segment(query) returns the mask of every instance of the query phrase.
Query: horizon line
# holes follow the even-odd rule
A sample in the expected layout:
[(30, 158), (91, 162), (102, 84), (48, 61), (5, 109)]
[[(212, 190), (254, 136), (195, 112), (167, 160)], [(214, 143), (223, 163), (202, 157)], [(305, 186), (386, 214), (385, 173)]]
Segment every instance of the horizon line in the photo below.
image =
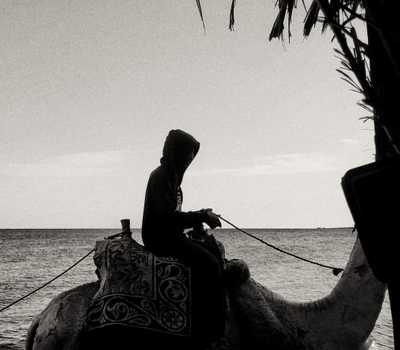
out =
[[(121, 228), (113, 227), (115, 228), (109, 227), (3, 227), (5, 228), (0, 227), (0, 230), (121, 230)], [(309, 230), (328, 229), (353, 229), (353, 226), (326, 226), (308, 227), (303, 226), (299, 227), (241, 227), (242, 229), (253, 230), (292, 230), (305, 229)], [(225, 227), (221, 228), (216, 229), (218, 230), (236, 230), (235, 228), (229, 227)], [(141, 230), (141, 227), (131, 227), (131, 230)]]

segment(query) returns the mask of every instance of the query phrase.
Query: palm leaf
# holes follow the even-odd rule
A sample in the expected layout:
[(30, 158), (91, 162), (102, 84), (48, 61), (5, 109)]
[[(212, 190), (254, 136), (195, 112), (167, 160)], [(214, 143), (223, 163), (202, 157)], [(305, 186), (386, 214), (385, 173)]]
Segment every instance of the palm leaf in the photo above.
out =
[(206, 31), (206, 30), (203, 14), (202, 8), (200, 0), (196, 0), (196, 2), (199, 13), (202, 23), (203, 27), (203, 30)]
[(229, 30), (233, 31), (234, 30), (235, 18), (235, 14), (236, 0), (232, 0), (230, 11), (230, 17), (229, 26)]
[(286, 14), (286, 7), (281, 7), (283, 8), (280, 8), (277, 16), (272, 27), (269, 37), (269, 40), (272, 40), (274, 38), (281, 38), (283, 34), (284, 26), (284, 21)]
[(311, 31), (312, 27), (314, 27), (318, 20), (318, 16), (320, 11), (319, 3), (315, 0), (314, 0), (311, 5), (307, 12), (304, 24), (304, 27), (303, 32), (304, 36), (309, 36), (309, 35)]
[(269, 40), (272, 40), (274, 38), (282, 38), (284, 29), (284, 23), (287, 13), (288, 17), (288, 37), (290, 42), (291, 33), (290, 28), (291, 28), (292, 16), (294, 7), (296, 7), (297, 1), (295, 0), (278, 0), (276, 4), (278, 5), (279, 11), (273, 25), (269, 36)]

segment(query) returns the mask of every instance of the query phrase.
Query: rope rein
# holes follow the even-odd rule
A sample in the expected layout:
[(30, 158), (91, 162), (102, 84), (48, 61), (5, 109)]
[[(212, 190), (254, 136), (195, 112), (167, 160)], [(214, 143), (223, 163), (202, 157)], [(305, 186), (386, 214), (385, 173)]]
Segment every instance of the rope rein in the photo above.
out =
[(96, 250), (94, 249), (90, 250), (86, 255), (81, 258), (68, 268), (50, 280), (34, 290), (23, 296), (6, 306), (0, 309), (0, 312), (2, 312), (33, 294), (42, 289), (63, 275), (69, 271), (74, 267), (84, 260), (86, 258)]
[(331, 269), (333, 274), (336, 276), (342, 272), (343, 272), (343, 268), (340, 268), (320, 263), (297, 255), (284, 250), (271, 244), (256, 236), (238, 227), (229, 221), (218, 214), (216, 214), (220, 219), (234, 228), (239, 231), (260, 242), (266, 245), (271, 248), (276, 250), (282, 253), (293, 257), (306, 262), (319, 266), (324, 268)]

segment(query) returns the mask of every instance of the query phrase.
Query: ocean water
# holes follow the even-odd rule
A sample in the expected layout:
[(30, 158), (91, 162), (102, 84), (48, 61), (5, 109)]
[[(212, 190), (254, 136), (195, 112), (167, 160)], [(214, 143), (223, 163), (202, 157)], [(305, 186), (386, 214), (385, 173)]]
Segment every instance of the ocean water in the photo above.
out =
[[(0, 230), (0, 309), (43, 284), (66, 269), (93, 248), (96, 240), (100, 240), (120, 230), (98, 229), (39, 230)], [(239, 258), (245, 260), (249, 265), (252, 277), (272, 290), (293, 301), (309, 301), (318, 299), (328, 294), (340, 278), (333, 275), (331, 271), (312, 265), (282, 254), (235, 230), (223, 229), (216, 231), (215, 235), (225, 246), (227, 258)], [(347, 261), (356, 237), (349, 229), (250, 229), (249, 232), (285, 250), (329, 265), (344, 266)], [(0, 313), (0, 350), (23, 350), (26, 333), (33, 316), (41, 312), (55, 295), (83, 283), (96, 280), (94, 263), (91, 255), (71, 271), (27, 299)], [(386, 296), (382, 311), (372, 334), (374, 341), (372, 349), (393, 349), (392, 328), (389, 302)], [(139, 231), (134, 230), (133, 237), (141, 242)]]

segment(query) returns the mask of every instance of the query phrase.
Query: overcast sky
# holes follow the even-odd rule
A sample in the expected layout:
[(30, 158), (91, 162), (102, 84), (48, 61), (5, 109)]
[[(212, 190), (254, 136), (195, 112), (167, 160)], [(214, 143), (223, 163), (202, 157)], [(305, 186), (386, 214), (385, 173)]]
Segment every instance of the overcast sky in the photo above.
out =
[[(0, 228), (118, 227), (120, 218), (131, 218), (133, 227), (140, 227), (146, 183), (150, 171), (158, 165), (164, 139), (171, 128), (180, 128), (192, 134), (201, 144), (200, 152), (186, 174), (183, 184), (185, 211), (210, 207), (238, 225), (246, 227), (311, 227), (352, 226), (352, 221), (340, 185), (341, 178), (347, 169), (372, 161), (374, 150), (371, 124), (364, 124), (358, 119), (365, 114), (356, 104), (360, 98), (339, 77), (335, 70), (340, 63), (334, 56), (330, 33), (321, 36), (317, 31), (307, 41), (302, 38), (300, 25), (295, 26), (292, 43), (268, 42), (267, 37), (275, 16), (274, 1), (251, 0), (238, 2), (236, 31), (228, 32), (229, 2), (202, 1), (208, 33), (203, 32), (194, 0), (84, 0), (2, 0), (0, 6)], [(300, 23), (304, 13), (300, 8), (296, 14)]]

